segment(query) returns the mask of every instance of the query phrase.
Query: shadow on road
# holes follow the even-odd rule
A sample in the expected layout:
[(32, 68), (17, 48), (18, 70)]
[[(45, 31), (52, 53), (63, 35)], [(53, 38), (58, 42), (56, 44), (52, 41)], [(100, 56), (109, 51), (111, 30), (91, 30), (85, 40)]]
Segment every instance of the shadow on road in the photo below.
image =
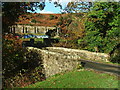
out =
[(113, 73), (119, 75), (120, 75), (120, 71), (118, 70), (120, 70), (120, 66), (114, 65), (103, 64), (101, 63), (93, 62), (82, 60), (80, 61), (82, 61), (81, 64), (84, 68), (89, 68), (97, 70), (102, 71)]

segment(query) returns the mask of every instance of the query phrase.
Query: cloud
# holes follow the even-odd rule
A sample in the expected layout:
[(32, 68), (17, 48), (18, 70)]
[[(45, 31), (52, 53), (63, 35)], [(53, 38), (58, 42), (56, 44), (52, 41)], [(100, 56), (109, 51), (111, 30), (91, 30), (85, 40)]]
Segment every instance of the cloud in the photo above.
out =
[(41, 10), (43, 11), (40, 11), (40, 13), (44, 13), (48, 14), (49, 13), (54, 13), (50, 11)]

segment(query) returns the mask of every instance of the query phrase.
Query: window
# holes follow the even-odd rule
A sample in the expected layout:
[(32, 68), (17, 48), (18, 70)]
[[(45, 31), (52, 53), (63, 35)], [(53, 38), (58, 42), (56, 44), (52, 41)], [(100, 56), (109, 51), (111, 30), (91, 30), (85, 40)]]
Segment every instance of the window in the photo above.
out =
[(23, 33), (25, 33), (24, 30), (24, 26), (23, 29)]
[(26, 32), (24, 33), (27, 33), (27, 26), (25, 29)]
[(13, 27), (13, 33), (15, 33), (15, 27)]

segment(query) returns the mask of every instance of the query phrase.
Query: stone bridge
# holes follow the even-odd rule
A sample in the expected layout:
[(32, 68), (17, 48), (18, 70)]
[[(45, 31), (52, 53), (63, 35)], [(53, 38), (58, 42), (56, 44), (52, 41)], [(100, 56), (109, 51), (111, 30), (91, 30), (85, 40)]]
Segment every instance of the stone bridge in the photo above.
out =
[[(81, 61), (80, 61), (81, 59), (95, 61), (99, 62), (104, 61), (102, 62), (107, 62), (109, 58), (109, 55), (102, 53), (91, 52), (84, 50), (71, 49), (59, 47), (46, 47), (46, 49), (40, 49), (32, 47), (27, 47), (28, 54), (30, 55), (32, 53), (30, 52), (37, 54), (35, 57), (37, 58), (34, 60), (38, 60), (38, 62), (39, 63), (40, 63), (39, 61), (41, 61), (42, 59), (43, 73), (44, 73), (46, 78), (50, 76), (54, 75), (58, 73), (67, 71), (75, 69), (79, 66)], [(32, 57), (33, 57), (35, 56), (30, 56)], [(29, 59), (33, 60), (30, 58), (29, 58)]]

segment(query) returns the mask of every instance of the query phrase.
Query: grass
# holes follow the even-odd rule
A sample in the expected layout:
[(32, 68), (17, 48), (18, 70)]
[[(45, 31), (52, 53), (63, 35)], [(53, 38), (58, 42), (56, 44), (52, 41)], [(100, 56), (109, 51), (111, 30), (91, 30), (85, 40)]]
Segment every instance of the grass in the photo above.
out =
[[(31, 38), (25, 38), (27, 39), (23, 38), (20, 38), (21, 40), (26, 41), (30, 41)], [(43, 39), (41, 38), (36, 38), (33, 40), (38, 41), (42, 41), (43, 43)]]
[(106, 64), (115, 65), (120, 65), (120, 63), (116, 63), (110, 62), (106, 62)]
[(20, 38), (20, 40), (26, 41), (30, 41), (30, 38)]
[(77, 70), (69, 72), (68, 72), (55, 75), (51, 77), (50, 77), (45, 81), (40, 82), (30, 85), (24, 88), (118, 88), (118, 83), (117, 76), (106, 74), (104, 73), (100, 74), (102, 73), (98, 73), (91, 71), (83, 70), (85, 71), (75, 71)]
[(35, 38), (35, 41), (42, 41), (43, 43), (43, 39), (41, 38)]

